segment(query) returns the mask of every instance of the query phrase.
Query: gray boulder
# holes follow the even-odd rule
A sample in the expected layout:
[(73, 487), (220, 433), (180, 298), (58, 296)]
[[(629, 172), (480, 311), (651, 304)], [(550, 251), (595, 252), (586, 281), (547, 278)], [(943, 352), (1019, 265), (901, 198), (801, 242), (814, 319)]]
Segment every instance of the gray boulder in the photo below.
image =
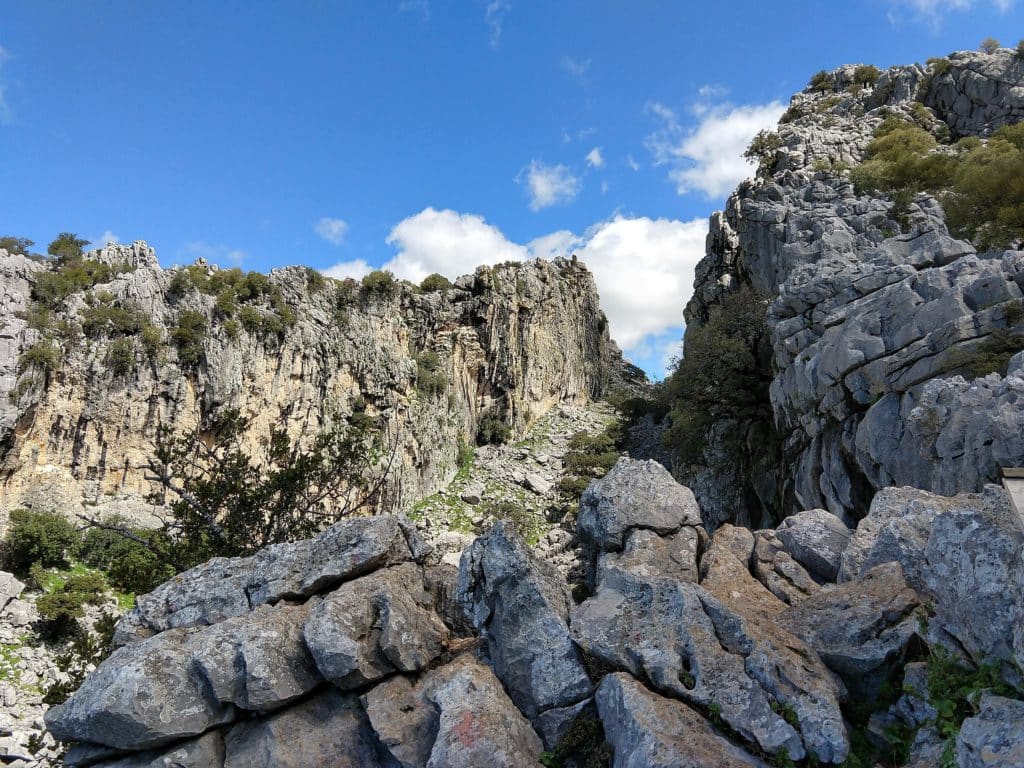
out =
[(840, 519), (826, 510), (817, 509), (801, 512), (784, 519), (775, 532), (789, 554), (813, 576), (822, 581), (835, 582), (838, 574), (841, 557), (850, 540), (852, 533)]
[(195, 631), (179, 629), (166, 631), (155, 637), (130, 644), (114, 651), (66, 702), (49, 709), (45, 716), (47, 727), (56, 739), (71, 741), (85, 741), (125, 750), (146, 749), (193, 737), (231, 720), (235, 712), (209, 695), (206, 681), (191, 662), (197, 648)]
[(653, 460), (638, 461), (624, 457), (619, 459), (605, 477), (590, 484), (581, 497), (578, 524), (580, 534), (600, 551), (622, 550), (628, 530), (636, 528), (648, 529), (660, 535), (677, 531), (684, 525), (701, 526), (701, 513), (693, 494), (688, 488), (677, 483), (665, 467)]
[(219, 731), (214, 730), (192, 740), (176, 744), (171, 748), (160, 750), (151, 750), (97, 763), (92, 762), (88, 763), (95, 768), (222, 768), (224, 759), (224, 750), (223, 739)]
[(607, 739), (614, 749), (613, 768), (705, 768), (712, 765), (718, 768), (767, 768), (767, 764), (734, 745), (717, 733), (710, 723), (685, 704), (653, 694), (630, 676), (622, 673), (605, 676), (598, 688), (595, 699)]
[(751, 558), (751, 572), (769, 591), (785, 604), (792, 605), (796, 604), (819, 590), (819, 585), (801, 565), (795, 561), (772, 530), (764, 530), (757, 533), (753, 552)]
[(18, 598), (25, 586), (12, 574), (4, 571), (0, 571), (0, 612), (13, 600)]
[(920, 598), (906, 582), (898, 562), (876, 566), (857, 581), (826, 587), (779, 615), (779, 624), (807, 642), (830, 668), (841, 676), (849, 689), (859, 698), (876, 698), (880, 688), (905, 661), (911, 641), (918, 631)]
[(428, 607), (431, 601), (423, 588), (422, 574), (418, 565), (407, 563), (346, 582), (331, 593), (311, 611), (303, 629), (303, 637), (317, 667), (324, 677), (343, 690), (360, 687), (396, 671), (412, 672), (423, 668), (442, 653), (448, 640), (448, 630)]
[(579, 653), (570, 636), (567, 621), (572, 601), (565, 581), (552, 566), (537, 559), (508, 522), (496, 524), (488, 535), (478, 538), (463, 555), (459, 572), (458, 595), (472, 621), (486, 642), (491, 664), (517, 706), (532, 720), (546, 710), (568, 707), (590, 696), (593, 689)]
[(1024, 764), (1024, 702), (987, 693), (981, 698), (977, 715), (965, 720), (956, 738), (956, 758), (959, 768), (1018, 768)]
[(266, 711), (278, 708), (308, 693), (324, 681), (303, 641), (302, 628), (311, 608), (308, 604), (293, 606), (261, 606), (251, 613), (225, 620), (196, 635), (192, 662), (207, 681), (215, 697), (223, 704), (233, 704), (245, 710)]
[(314, 766), (331, 766), (335, 768), (389, 768), (389, 764), (379, 759), (374, 735), (357, 697), (331, 690), (266, 719), (240, 723), (229, 730), (225, 737), (225, 754), (224, 768), (310, 768)]
[(537, 764), (543, 746), (528, 722), (513, 704), (490, 668), (465, 653), (449, 664), (426, 673), (417, 682), (403, 676), (395, 676), (372, 689), (363, 699), (371, 725), (385, 748), (401, 768), (475, 768), (486, 765), (498, 768), (515, 768)]
[(698, 556), (704, 531), (687, 526), (674, 533), (662, 537), (649, 530), (637, 529), (629, 532), (622, 552), (608, 552), (601, 554), (598, 560), (596, 581), (599, 585), (623, 572), (643, 577), (659, 577), (672, 578), (696, 583), (698, 579)]

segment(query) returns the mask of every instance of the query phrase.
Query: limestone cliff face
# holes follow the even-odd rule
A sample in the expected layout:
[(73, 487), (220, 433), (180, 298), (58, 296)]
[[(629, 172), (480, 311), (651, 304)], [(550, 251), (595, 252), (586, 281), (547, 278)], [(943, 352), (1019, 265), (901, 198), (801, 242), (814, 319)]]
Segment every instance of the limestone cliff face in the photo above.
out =
[(872, 87), (856, 88), (852, 65), (830, 73), (823, 89), (797, 93), (777, 130), (781, 144), (767, 177), (741, 184), (722, 211), (712, 216), (706, 258), (698, 265), (694, 296), (686, 310), (687, 326), (699, 326), (725, 294), (747, 284), (772, 299), (768, 315), (772, 413), (781, 438), (782, 476), (768, 478), (756, 469), (762, 444), (749, 438), (765, 428), (764, 424), (717, 425), (748, 447), (744, 456), (725, 455), (712, 439), (706, 469), (688, 479), (711, 516), (729, 520), (744, 485), (772, 513), (823, 506), (850, 519), (863, 515), (876, 490), (887, 485), (909, 485), (944, 494), (978, 490), (998, 478), (999, 467), (1024, 462), (1024, 361), (1016, 358), (1005, 377), (995, 373), (973, 380), (949, 374), (955, 362), (976, 353), (993, 334), (1022, 334), (1020, 302), (1024, 285), (1024, 251), (979, 252), (969, 243), (951, 238), (937, 199), (918, 193), (902, 226), (891, 199), (858, 195), (843, 168), (861, 163), (874, 130), (887, 115), (900, 115), (953, 138), (989, 136), (994, 129), (1024, 118), (1024, 60), (1005, 49), (991, 54), (961, 52), (928, 67), (913, 65), (886, 70)]
[[(280, 299), (277, 311), (256, 301), (252, 307), (263, 316), (293, 312), (294, 323), (270, 334), (225, 319), (213, 296), (181, 285), (184, 269), (161, 270), (153, 250), (142, 241), (87, 254), (91, 259), (128, 269), (106, 283), (68, 297), (57, 317), (78, 327), (89, 304), (98, 301), (146, 315), (161, 339), (154, 354), (147, 355), (137, 335), (129, 338), (134, 370), (115, 374), (109, 361), (113, 338), (102, 333), (61, 335), (59, 365), (49, 373), (19, 365), (19, 357), (41, 337), (25, 318), (36, 278), (51, 267), (0, 250), (0, 521), (17, 506), (75, 510), (83, 501), (105, 512), (133, 512), (149, 487), (140, 468), (150, 454), (157, 426), (166, 423), (181, 432), (229, 406), (252, 418), (251, 443), (266, 435), (270, 424), (284, 425), (293, 437), (314, 435), (333, 418), (363, 406), (384, 425), (383, 444), (400, 446), (383, 507), (401, 510), (454, 475), (457, 438), (472, 439), (482, 417), (503, 417), (517, 434), (555, 404), (599, 397), (623, 362), (609, 335), (592, 277), (582, 264), (561, 260), (483, 267), (444, 291), (424, 292), (402, 283), (390, 292), (360, 293), (357, 285), (318, 280), (302, 267), (272, 271), (268, 280)], [(199, 313), (208, 324), (195, 365), (185, 365), (169, 334), (185, 312)], [(434, 352), (442, 387), (417, 387), (417, 358)], [(199, 266), (200, 279), (217, 268)]]

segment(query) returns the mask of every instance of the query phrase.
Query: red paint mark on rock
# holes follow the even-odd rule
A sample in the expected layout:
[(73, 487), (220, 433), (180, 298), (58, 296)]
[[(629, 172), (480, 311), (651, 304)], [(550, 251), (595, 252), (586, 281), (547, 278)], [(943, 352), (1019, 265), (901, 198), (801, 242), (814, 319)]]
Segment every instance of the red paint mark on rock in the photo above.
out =
[(479, 724), (474, 713), (467, 711), (462, 716), (454, 727), (453, 731), (455, 736), (464, 747), (469, 747), (473, 745), (479, 736)]

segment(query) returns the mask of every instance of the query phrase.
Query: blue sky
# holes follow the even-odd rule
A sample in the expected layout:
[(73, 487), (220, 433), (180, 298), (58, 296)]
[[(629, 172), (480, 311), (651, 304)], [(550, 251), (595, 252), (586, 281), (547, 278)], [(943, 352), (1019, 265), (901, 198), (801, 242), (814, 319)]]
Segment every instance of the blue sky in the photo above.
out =
[(63, 2), (0, 0), (0, 233), (30, 237), (43, 247), (59, 231), (69, 230), (96, 241), (146, 239), (165, 265), (191, 262), (199, 254), (223, 265), (263, 270), (295, 262), (337, 275), (358, 275), (381, 264), (412, 280), (434, 270), (454, 276), (484, 262), (577, 251), (595, 271), (614, 335), (634, 361), (659, 376), (682, 334), (681, 314), (703, 246), (707, 218), (746, 170), (736, 157), (756, 128), (773, 123), (789, 98), (817, 70), (860, 61), (886, 67), (975, 46), (990, 34), (1013, 46), (1024, 34), (1021, 0), (862, 0), (858, 2), (545, 2), (524, 0), (352, 2)]

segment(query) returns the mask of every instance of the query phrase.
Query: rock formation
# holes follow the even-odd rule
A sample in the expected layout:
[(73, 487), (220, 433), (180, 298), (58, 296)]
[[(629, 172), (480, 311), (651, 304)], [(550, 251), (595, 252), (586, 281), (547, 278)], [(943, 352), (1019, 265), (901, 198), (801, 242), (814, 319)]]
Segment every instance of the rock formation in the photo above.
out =
[[(985, 483), (998, 481), (1000, 467), (1024, 464), (1024, 356), (1016, 358), (1006, 371), (971, 380), (953, 374), (959, 362), (983, 351), (988, 340), (1024, 332), (1024, 251), (982, 251), (949, 235), (939, 201), (925, 193), (915, 196), (905, 217), (892, 200), (857, 193), (844, 170), (861, 162), (876, 127), (888, 116), (901, 116), (952, 137), (982, 136), (1024, 117), (1024, 60), (1006, 48), (991, 54), (960, 52), (932, 64), (893, 67), (866, 86), (854, 83), (857, 67), (841, 67), (795, 96), (777, 131), (780, 146), (762, 165), (762, 177), (739, 185), (722, 212), (712, 216), (706, 256), (698, 266), (693, 297), (686, 309), (687, 327), (699, 327), (726, 295), (746, 285), (771, 299), (764, 376), (771, 378), (769, 417), (778, 429), (780, 448), (774, 455), (761, 437), (769, 428), (757, 422), (719, 423), (712, 431), (703, 471), (682, 474), (715, 521), (737, 520), (736, 511), (752, 499), (761, 504), (746, 520), (766, 520), (820, 506), (854, 523), (880, 487), (907, 485), (947, 495), (981, 490)], [(737, 442), (744, 447), (739, 455), (722, 447)]]
[[(1007, 684), (1020, 685), (1024, 591), (1020, 522), (1009, 516), (1001, 488), (950, 499), (907, 488), (886, 490), (852, 536), (842, 536), (814, 510), (775, 532), (721, 526), (709, 537), (690, 493), (654, 462), (622, 460), (586, 493), (580, 515), (596, 578), (591, 595), (576, 603), (563, 576), (533, 553), (507, 523), (501, 523), (463, 552), (457, 578), (402, 517), (382, 516), (343, 521), (311, 540), (268, 548), (249, 558), (217, 559), (175, 578), (144, 597), (118, 624), (116, 650), (66, 703), (50, 709), (45, 719), (55, 737), (74, 742), (65, 764), (103, 768), (167, 764), (201, 768), (320, 765), (466, 767), (539, 765), (543, 749), (553, 752), (580, 721), (598, 719), (617, 768), (648, 766), (765, 766), (791, 760), (842, 765), (853, 748), (847, 704), (876, 701), (882, 687), (905, 680), (902, 698), (880, 716), (918, 735), (911, 756), (922, 761), (935, 744), (936, 713), (922, 673), (925, 642), (957, 649), (963, 664), (1001, 663)], [(1013, 765), (1024, 741), (1020, 700), (995, 693), (986, 695), (949, 745), (962, 765)], [(778, 581), (806, 587), (777, 597)], [(767, 540), (773, 561), (759, 556)]]
[[(71, 294), (47, 320), (50, 326), (66, 323), (57, 366), (47, 374), (18, 363), (42, 334), (31, 318), (33, 285), (54, 267), (0, 250), (0, 530), (7, 510), (21, 506), (79, 512), (83, 501), (100, 514), (145, 511), (137, 501), (151, 489), (143, 471), (159, 424), (186, 431), (227, 407), (253, 418), (249, 439), (253, 444), (273, 426), (285, 426), (291, 438), (316, 435), (334, 416), (347, 416), (360, 407), (382, 424), (382, 447), (399, 446), (382, 508), (400, 510), (438, 489), (454, 476), (457, 439), (473, 440), (483, 417), (504, 420), (516, 435), (556, 404), (584, 401), (605, 393), (611, 379), (629, 372), (609, 336), (592, 277), (582, 264), (559, 259), (480, 268), (445, 290), (424, 292), (402, 282), (380, 291), (361, 290), (358, 284), (325, 280), (303, 268), (276, 269), (266, 282), (279, 305), (256, 299), (238, 309), (222, 298), (196, 289), (193, 284), (217, 279), (218, 269), (202, 265), (163, 271), (144, 241), (90, 252), (87, 258), (122, 269), (107, 282)], [(127, 336), (131, 358), (123, 372), (113, 371), (110, 360), (115, 334), (93, 331), (82, 338), (83, 313), (99, 305), (143, 317), (156, 341), (150, 355), (134, 331)], [(205, 327), (194, 362), (187, 363), (171, 338), (184, 312), (198, 312)], [(424, 359), (442, 384), (423, 387), (417, 365)], [(294, 322), (263, 328), (286, 317)]]

